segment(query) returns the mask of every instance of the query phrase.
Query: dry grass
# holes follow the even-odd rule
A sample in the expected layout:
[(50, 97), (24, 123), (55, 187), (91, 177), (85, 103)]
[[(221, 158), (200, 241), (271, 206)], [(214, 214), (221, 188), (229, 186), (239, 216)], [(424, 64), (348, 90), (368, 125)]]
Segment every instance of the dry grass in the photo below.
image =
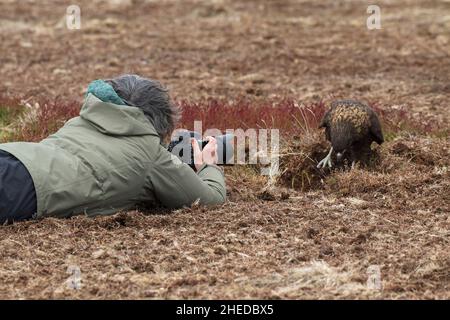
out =
[(245, 279), (238, 279), (237, 284), (241, 287), (245, 287), (262, 288), (263, 290), (272, 289), (271, 298), (276, 299), (289, 299), (296, 298), (299, 292), (306, 292), (305, 299), (314, 298), (314, 295), (308, 295), (308, 292), (314, 290), (323, 290), (324, 294), (322, 299), (336, 297), (334, 296), (360, 297), (377, 296), (377, 292), (372, 292), (367, 288), (366, 284), (353, 280), (351, 272), (346, 271), (342, 271), (330, 266), (325, 261), (314, 261), (301, 267), (291, 269), (283, 274), (275, 273), (261, 278)]
[[(280, 185), (268, 185), (267, 178), (259, 176), (259, 166), (227, 167), (229, 203), (211, 208), (194, 207), (172, 212), (156, 209), (146, 213), (132, 212), (92, 219), (81, 217), (63, 220), (49, 219), (14, 224), (0, 227), (0, 298), (150, 298), (313, 298), (450, 299), (449, 213), (450, 209), (448, 164), (450, 104), (448, 53), (450, 49), (448, 1), (386, 1), (381, 4), (384, 17), (382, 30), (367, 31), (364, 7), (353, 1), (276, 1), (232, 0), (214, 1), (81, 1), (83, 19), (82, 31), (65, 30), (62, 17), (68, 4), (58, 1), (42, 1), (37, 6), (24, 1), (0, 3), (0, 46), (2, 51), (0, 91), (22, 98), (33, 107), (27, 108), (16, 99), (0, 97), (0, 106), (8, 115), (2, 118), (3, 140), (19, 139), (36, 141), (54, 131), (76, 112), (88, 81), (133, 72), (161, 80), (185, 108), (184, 125), (189, 126), (197, 119), (221, 128), (248, 126), (283, 128), (282, 169), (287, 169)], [(330, 100), (341, 98), (361, 100), (375, 107), (383, 119), (387, 143), (378, 149), (379, 161), (369, 168), (318, 173), (314, 166), (329, 146), (314, 125)], [(383, 290), (367, 290), (368, 269), (379, 266)], [(82, 286), (79, 291), (68, 288), (69, 266), (80, 267)], [(306, 107), (318, 106), (316, 115), (305, 122), (299, 104), (301, 100)], [(19, 114), (10, 111), (19, 103)], [(51, 97), (65, 97), (56, 104)], [(11, 125), (21, 117), (22, 126)]]
[(285, 141), (280, 156), (280, 164), (281, 172), (279, 178), (280, 183), (289, 187), (306, 191), (313, 188), (317, 188), (321, 186), (321, 182), (326, 175), (327, 169), (320, 170), (316, 168), (318, 162), (326, 156), (330, 148), (329, 144), (325, 139), (323, 134), (316, 129), (311, 133), (293, 139), (289, 141)]
[[(378, 163), (364, 169), (320, 171), (315, 168), (316, 162), (326, 154), (328, 145), (320, 131), (310, 126), (302, 126), (303, 135), (284, 140), (285, 151), (282, 155), (280, 185), (270, 185), (268, 178), (259, 175), (259, 165), (226, 167), (229, 201), (226, 205), (210, 208), (194, 207), (173, 212), (157, 209), (145, 213), (133, 212), (92, 219), (77, 217), (65, 220), (47, 219), (42, 221), (19, 223), (0, 228), (0, 275), (3, 298), (82, 298), (328, 298), (448, 298), (450, 280), (448, 276), (450, 257), (447, 250), (450, 226), (449, 142), (448, 138), (402, 133), (378, 149)], [(373, 264), (381, 269), (382, 290), (367, 288), (368, 270)], [(66, 286), (73, 266), (81, 268), (82, 289), (74, 290)], [(18, 117), (21, 124), (28, 118)], [(37, 131), (38, 138), (45, 131)], [(56, 126), (64, 121), (53, 121)]]

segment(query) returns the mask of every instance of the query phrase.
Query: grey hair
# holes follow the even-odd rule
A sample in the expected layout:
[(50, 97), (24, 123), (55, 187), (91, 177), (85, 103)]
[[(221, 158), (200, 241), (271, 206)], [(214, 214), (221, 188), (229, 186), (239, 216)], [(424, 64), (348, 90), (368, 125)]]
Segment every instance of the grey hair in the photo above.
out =
[(167, 89), (158, 81), (141, 77), (137, 75), (130, 75), (126, 74), (112, 79), (104, 80), (109, 83), (124, 102), (128, 105), (140, 108), (148, 119), (153, 125), (162, 140), (168, 137), (175, 128), (176, 124), (179, 119), (179, 109), (171, 100)]

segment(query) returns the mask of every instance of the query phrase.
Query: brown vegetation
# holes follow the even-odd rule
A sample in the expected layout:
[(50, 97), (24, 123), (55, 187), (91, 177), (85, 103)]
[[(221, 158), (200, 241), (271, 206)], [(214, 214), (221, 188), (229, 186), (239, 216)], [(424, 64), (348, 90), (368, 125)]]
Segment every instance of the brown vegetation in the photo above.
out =
[[(0, 3), (0, 91), (0, 138), (4, 141), (21, 140), (38, 141), (76, 115), (87, 81), (133, 71), (165, 82), (185, 110), (183, 126), (200, 117), (213, 126), (282, 127), (281, 175), (276, 186), (259, 174), (259, 166), (226, 167), (229, 201), (224, 205), (211, 208), (196, 207), (173, 211), (130, 212), (92, 219), (77, 217), (65, 220), (49, 219), (14, 224), (0, 227), (0, 298), (369, 298), (450, 299), (450, 221), (449, 126), (450, 22), (448, 1), (381, 1), (383, 30), (370, 31), (365, 28), (366, 4), (362, 2), (310, 1), (242, 1), (226, 0), (204, 1), (79, 1), (82, 9), (82, 30), (69, 32), (64, 26), (65, 2), (55, 1)], [(335, 98), (354, 98), (372, 104), (381, 116), (387, 142), (377, 149), (376, 161), (367, 168), (319, 170), (314, 167), (330, 147), (315, 124), (327, 104)], [(379, 267), (383, 290), (370, 289), (366, 284), (372, 266)], [(73, 265), (80, 268), (82, 286), (78, 291), (67, 287)], [(314, 108), (314, 117), (304, 120), (302, 108)], [(258, 110), (267, 112), (258, 120)]]

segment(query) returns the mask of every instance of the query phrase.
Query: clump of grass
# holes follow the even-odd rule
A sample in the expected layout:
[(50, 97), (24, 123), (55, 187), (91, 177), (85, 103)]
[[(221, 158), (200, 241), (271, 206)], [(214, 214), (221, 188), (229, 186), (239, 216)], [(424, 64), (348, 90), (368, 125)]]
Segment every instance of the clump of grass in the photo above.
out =
[(65, 102), (58, 100), (49, 100), (45, 101), (37, 102), (33, 104), (26, 102), (23, 103), (23, 111), (17, 119), (12, 124), (12, 131), (8, 138), (9, 141), (24, 141), (35, 142), (44, 139), (59, 129), (68, 120), (74, 117), (78, 116), (80, 107), (79, 103), (74, 101), (69, 102)]
[(317, 130), (314, 130), (301, 136), (295, 137), (291, 140), (285, 141), (280, 155), (280, 174), (278, 178), (278, 182), (285, 186), (304, 191), (319, 187), (323, 178), (329, 170), (327, 169), (320, 169), (316, 168), (318, 161), (325, 157), (329, 150), (329, 146), (321, 132)]
[(0, 141), (7, 141), (13, 130), (11, 127), (12, 123), (23, 113), (23, 108), (18, 100), (13, 98), (8, 97), (0, 96)]
[[(362, 172), (371, 171), (376, 176), (378, 172), (390, 172), (403, 166), (409, 162), (431, 166), (439, 165), (448, 167), (448, 161), (442, 159), (449, 159), (448, 142), (444, 142), (447, 138), (439, 139), (442, 134), (446, 137), (445, 131), (449, 129), (432, 119), (419, 114), (413, 115), (405, 109), (400, 107), (382, 108), (375, 105), (374, 108), (378, 114), (382, 123), (384, 134), (387, 142), (382, 146), (373, 145), (373, 156)], [(299, 135), (286, 135), (280, 161), (281, 174), (278, 179), (279, 183), (285, 186), (301, 190), (315, 189), (322, 186), (324, 179), (337, 170), (343, 172), (342, 168), (324, 169), (316, 169), (317, 162), (325, 157), (330, 147), (330, 143), (326, 141), (324, 131), (317, 128), (316, 121), (313, 127), (309, 121), (297, 121), (297, 128), (291, 129)], [(362, 179), (364, 186), (363, 190), (371, 187), (369, 181)], [(407, 160), (398, 161), (399, 156), (407, 157)], [(321, 111), (316, 117), (319, 121), (323, 115)], [(375, 181), (380, 181), (375, 178), (374, 187), (381, 187)], [(332, 177), (326, 181), (332, 184)], [(315, 109), (310, 109), (308, 113), (316, 111)], [(340, 186), (343, 190), (347, 190), (345, 186)], [(427, 136), (435, 136), (432, 140)], [(422, 137), (414, 137), (415, 134)]]
[(233, 166), (225, 167), (225, 173), (227, 177), (227, 189), (228, 199), (232, 201), (253, 201), (257, 196), (254, 192), (267, 184), (266, 177), (260, 175), (259, 167), (248, 165), (246, 166)]
[(388, 144), (385, 152), (401, 158), (406, 162), (431, 167), (437, 166), (438, 167), (450, 167), (450, 146), (448, 137), (442, 138), (433, 138), (422, 136), (404, 135), (398, 137), (390, 143)]
[(26, 100), (23, 100), (18, 97), (7, 97), (0, 94), (0, 143), (16, 141), (26, 141), (33, 142), (40, 141), (56, 131), (69, 119), (78, 115), (80, 107), (79, 103), (75, 101), (63, 101), (59, 99), (49, 100), (42, 100), (32, 103)]
[(325, 189), (333, 193), (339, 194), (343, 196), (359, 196), (376, 193), (383, 194), (387, 193), (392, 194), (400, 194), (403, 192), (417, 192), (419, 186), (437, 184), (448, 179), (449, 175), (450, 157), (449, 143), (447, 139), (403, 135), (392, 141), (387, 142), (383, 148), (380, 148), (380, 162), (378, 166), (367, 169), (356, 168), (349, 171), (339, 170), (325, 179)]

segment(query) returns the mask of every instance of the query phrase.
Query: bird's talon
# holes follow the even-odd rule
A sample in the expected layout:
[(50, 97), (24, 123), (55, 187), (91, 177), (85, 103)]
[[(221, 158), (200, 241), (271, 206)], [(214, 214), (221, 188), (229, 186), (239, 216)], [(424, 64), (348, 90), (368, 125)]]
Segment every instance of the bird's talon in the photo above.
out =
[(318, 163), (317, 168), (324, 168), (328, 165), (329, 168), (333, 168), (332, 167), (331, 155), (333, 151), (333, 148), (331, 148), (327, 156)]

